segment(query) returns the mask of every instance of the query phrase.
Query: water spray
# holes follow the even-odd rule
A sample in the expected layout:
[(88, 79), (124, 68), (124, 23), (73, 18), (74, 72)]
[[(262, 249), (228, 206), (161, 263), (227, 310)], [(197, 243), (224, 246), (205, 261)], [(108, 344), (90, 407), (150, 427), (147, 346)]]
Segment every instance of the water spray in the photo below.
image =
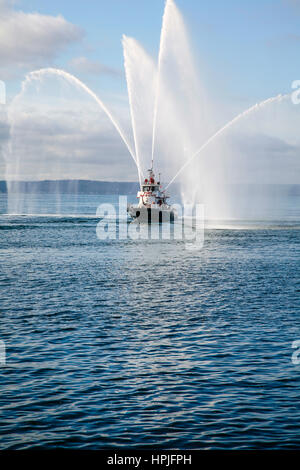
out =
[(161, 31), (159, 51), (158, 62), (158, 69), (156, 85), (155, 102), (154, 101), (153, 118), (152, 141), (152, 149), (151, 168), (153, 169), (154, 156), (156, 135), (157, 124), (158, 104), (160, 92), (161, 78), (160, 80), (162, 59), (164, 50), (165, 37), (166, 33), (166, 25), (170, 7), (174, 5), (173, 0), (166, 0), (165, 8), (162, 21), (162, 27)]
[(44, 75), (48, 75), (50, 74), (54, 75), (59, 76), (74, 84), (78, 87), (82, 89), (91, 96), (105, 113), (108, 117), (119, 134), (138, 168), (138, 163), (134, 152), (124, 132), (119, 124), (115, 118), (107, 107), (93, 91), (79, 79), (73, 75), (65, 71), (60, 69), (50, 68), (44, 68), (39, 70), (33, 71), (26, 75), (25, 79), (22, 83), (22, 86), (20, 94), (16, 96), (15, 101), (20, 97), (25, 90), (27, 85), (33, 80), (40, 80)]
[(242, 118), (255, 111), (260, 109), (266, 105), (276, 101), (280, 102), (284, 99), (289, 97), (291, 94), (283, 95), (279, 94), (279, 95), (267, 99), (259, 103), (257, 103), (238, 115), (230, 121), (209, 138), (188, 160), (180, 169), (171, 180), (166, 187), (166, 190), (192, 161), (195, 158), (217, 137)]

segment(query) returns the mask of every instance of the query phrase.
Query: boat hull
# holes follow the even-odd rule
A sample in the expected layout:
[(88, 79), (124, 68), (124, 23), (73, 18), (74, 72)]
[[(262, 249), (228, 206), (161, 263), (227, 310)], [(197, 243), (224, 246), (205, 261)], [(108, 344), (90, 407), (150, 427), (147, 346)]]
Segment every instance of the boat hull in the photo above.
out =
[(173, 223), (177, 219), (177, 215), (175, 211), (172, 207), (168, 208), (147, 207), (143, 206), (142, 207), (130, 205), (127, 209), (128, 213), (136, 222), (141, 223)]

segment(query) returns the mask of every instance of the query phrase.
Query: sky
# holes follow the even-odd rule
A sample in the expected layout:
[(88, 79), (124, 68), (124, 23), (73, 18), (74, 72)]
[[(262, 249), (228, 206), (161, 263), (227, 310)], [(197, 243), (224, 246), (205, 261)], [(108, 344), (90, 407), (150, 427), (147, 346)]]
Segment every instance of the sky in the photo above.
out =
[[(10, 130), (11, 122), (6, 120), (7, 108), (20, 91), (22, 81), (28, 72), (45, 67), (57, 67), (73, 74), (89, 86), (119, 117), (126, 127), (127, 92), (123, 63), (122, 34), (136, 38), (156, 62), (158, 52), (164, 0), (50, 0), (0, 0), (0, 79), (6, 84), (7, 106), (0, 105), (0, 144), (2, 151), (0, 162), (0, 179), (16, 176), (27, 179), (37, 175), (35, 167), (39, 160), (40, 178), (78, 177), (108, 180), (124, 178), (130, 180), (136, 180), (135, 166), (122, 141), (102, 115), (98, 119), (95, 105), (79, 93), (67, 90), (68, 105), (59, 93), (55, 107), (57, 84), (50, 81), (34, 99), (25, 96), (19, 107), (13, 134)], [(176, 4), (184, 17), (201, 83), (211, 100), (218, 125), (255, 103), (277, 94), (291, 92), (291, 82), (300, 78), (300, 0), (181, 0), (177, 0)], [(17, 174), (8, 169), (5, 143), (13, 135), (15, 158), (23, 162)], [(275, 137), (286, 144), (290, 153), (292, 145), (296, 156), (299, 143), (289, 135), (276, 135), (281, 122), (279, 118), (274, 125)], [(77, 169), (72, 171), (71, 152), (78, 153)], [(293, 129), (295, 116), (294, 109), (291, 117), (284, 113), (285, 129), (290, 118)], [(55, 126), (58, 130), (57, 150), (51, 141), (55, 135)], [(29, 101), (40, 106), (28, 112)], [(266, 131), (261, 129), (257, 143), (264, 141), (261, 136)], [(26, 154), (32, 155), (26, 167), (24, 159)], [(42, 122), (37, 136), (33, 130)], [(46, 103), (47, 89), (52, 103)], [(76, 134), (76, 149), (71, 147)], [(52, 170), (47, 171), (51, 159)], [(80, 120), (78, 108), (83, 112)], [(69, 164), (61, 163), (65, 157)], [(297, 165), (289, 174), (299, 169)], [(249, 148), (253, 149), (253, 140)]]

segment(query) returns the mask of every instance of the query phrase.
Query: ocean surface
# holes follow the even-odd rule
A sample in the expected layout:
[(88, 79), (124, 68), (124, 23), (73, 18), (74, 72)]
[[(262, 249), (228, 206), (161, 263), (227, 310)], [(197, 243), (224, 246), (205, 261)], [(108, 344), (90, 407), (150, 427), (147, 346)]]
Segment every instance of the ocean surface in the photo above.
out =
[(97, 205), (102, 202), (117, 203), (118, 197), (79, 195), (76, 200), (76, 211), (72, 210), (74, 200), (69, 196), (60, 198), (60, 215), (53, 212), (58, 201), (46, 195), (39, 196), (43, 212), (29, 215), (6, 215), (6, 195), (0, 195), (0, 339), (6, 347), (6, 364), (0, 365), (0, 449), (106, 448), (143, 449), (151, 448), (206, 449), (295, 449), (300, 447), (300, 365), (292, 361), (292, 343), (300, 338), (300, 262), (300, 213), (294, 199), (284, 211), (269, 219), (207, 222), (202, 249), (188, 250), (182, 240), (98, 239), (96, 230), (99, 219), (95, 216)]

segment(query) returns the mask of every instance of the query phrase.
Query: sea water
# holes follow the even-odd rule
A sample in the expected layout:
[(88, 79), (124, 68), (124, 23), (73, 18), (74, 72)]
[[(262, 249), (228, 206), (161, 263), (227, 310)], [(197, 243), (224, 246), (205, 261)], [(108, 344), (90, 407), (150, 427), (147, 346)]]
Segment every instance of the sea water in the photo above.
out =
[[(6, 197), (2, 195), (0, 225), (0, 340), (5, 346), (6, 357), (0, 366), (0, 449), (67, 448), (100, 449), (105, 448), (152, 448), (207, 449), (300, 448), (299, 423), (300, 365), (292, 345), (300, 338), (300, 293), (299, 270), (300, 224), (298, 218), (240, 221), (207, 224), (203, 248), (188, 251), (181, 240), (99, 240), (95, 234), (98, 220), (95, 216), (97, 205), (103, 201), (117, 204), (118, 196), (76, 196), (76, 211), (72, 211), (72, 196), (61, 197), (61, 215), (55, 213), (55, 196), (40, 195), (44, 215), (5, 215)], [(289, 214), (295, 215), (295, 205)]]

